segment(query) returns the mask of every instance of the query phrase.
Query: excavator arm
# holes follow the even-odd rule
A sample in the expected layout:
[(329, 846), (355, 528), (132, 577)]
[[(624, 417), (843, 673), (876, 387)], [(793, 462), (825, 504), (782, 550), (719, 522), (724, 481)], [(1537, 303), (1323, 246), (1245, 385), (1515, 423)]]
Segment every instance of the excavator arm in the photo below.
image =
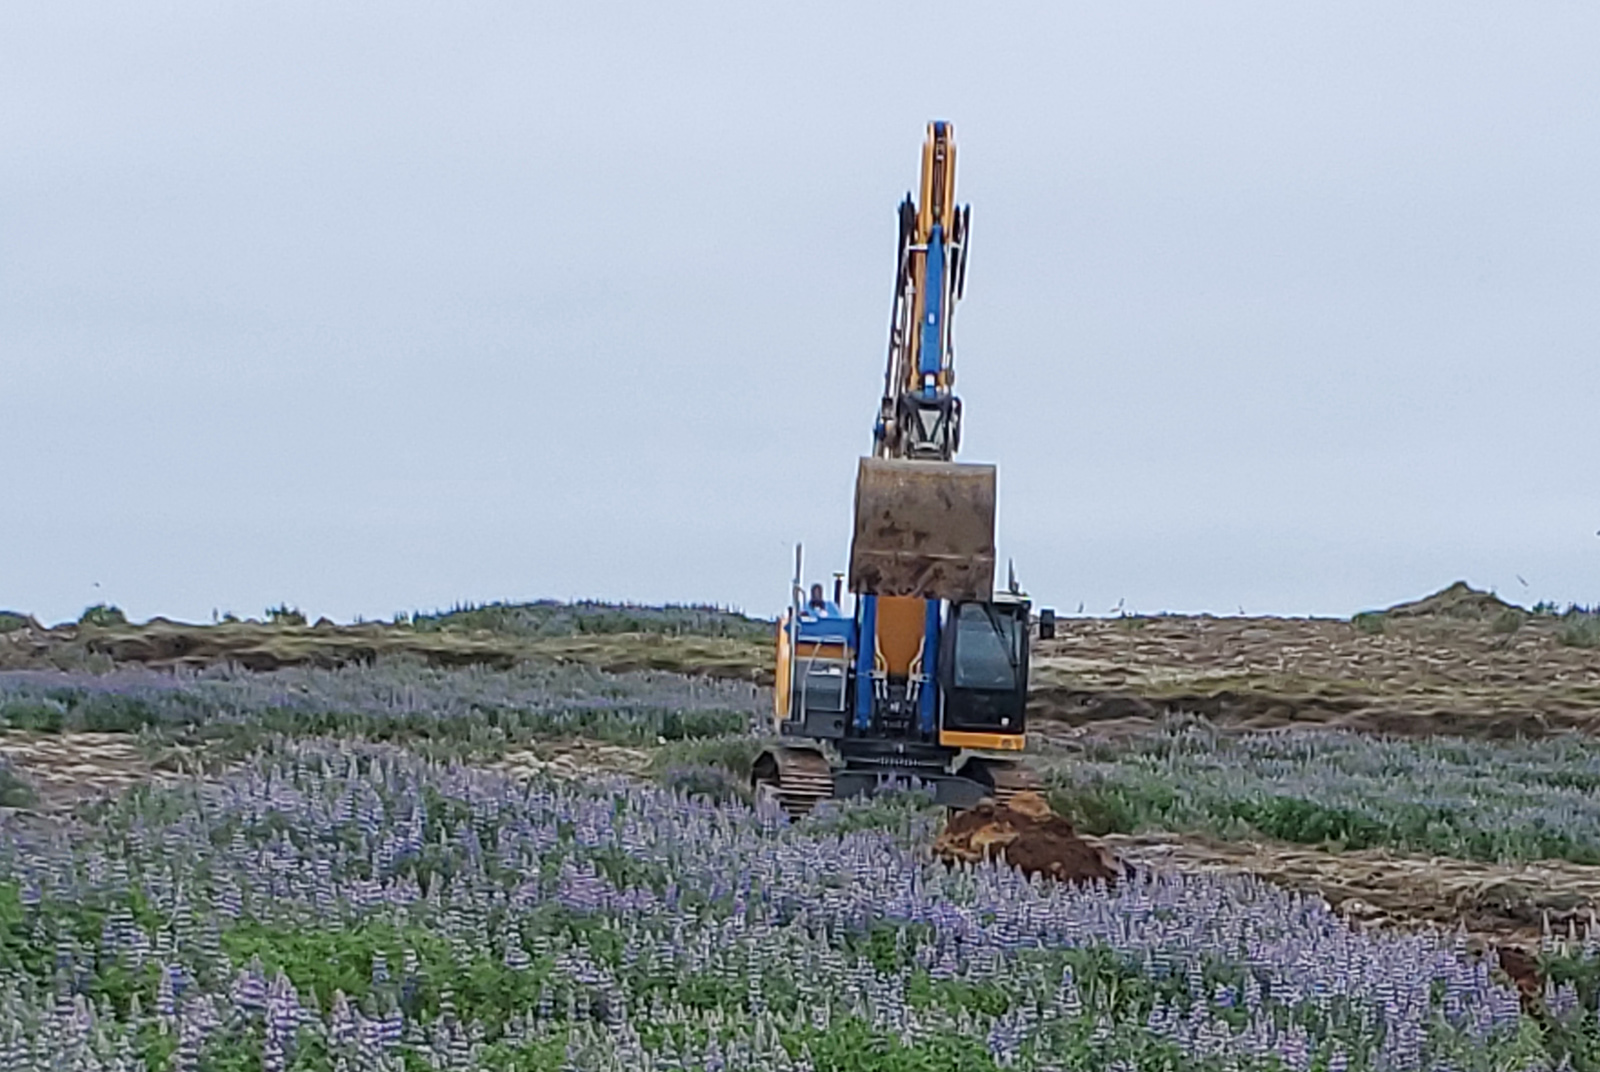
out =
[(860, 459), (850, 566), (850, 590), (861, 594), (955, 600), (989, 599), (994, 583), (995, 468), (953, 462), (960, 445), (961, 403), (955, 392), (952, 315), (964, 289), (970, 207), (955, 204), (956, 150), (953, 125), (945, 121), (930, 122), (923, 148), (919, 203), (908, 194), (899, 209), (899, 242), (884, 394), (875, 428), (873, 457)]
[(945, 121), (930, 122), (923, 149), (920, 205), (908, 194), (900, 206), (896, 280), (884, 393), (875, 432), (875, 457), (951, 460), (959, 448), (960, 401), (953, 394), (954, 379), (951, 319), (964, 287), (966, 246), (971, 206), (957, 206), (954, 201), (955, 147), (953, 126)]

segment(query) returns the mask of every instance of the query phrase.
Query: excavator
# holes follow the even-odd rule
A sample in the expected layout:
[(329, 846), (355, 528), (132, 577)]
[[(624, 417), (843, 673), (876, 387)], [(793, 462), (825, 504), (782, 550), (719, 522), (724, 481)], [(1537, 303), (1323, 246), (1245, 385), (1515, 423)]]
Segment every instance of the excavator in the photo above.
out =
[[(835, 574), (831, 600), (820, 584), (803, 591), (803, 552), (798, 546), (788, 608), (778, 621), (773, 721), (779, 743), (762, 751), (752, 767), (751, 786), (758, 799), (775, 802), (792, 817), (805, 816), (824, 800), (869, 795), (896, 788), (931, 790), (935, 802), (956, 810), (1040, 787), (1038, 777), (1023, 762), (1032, 604), (1011, 571), (1005, 590), (995, 590), (995, 466), (957, 461), (963, 409), (955, 385), (952, 316), (965, 288), (970, 207), (955, 203), (956, 140), (951, 122), (932, 121), (922, 148), (919, 199), (908, 193), (898, 208), (898, 249), (884, 392), (873, 430), (872, 454), (858, 460), (849, 566), (850, 614), (842, 612), (844, 574)], [(1054, 614), (1039, 613), (1041, 634), (1053, 634)]]

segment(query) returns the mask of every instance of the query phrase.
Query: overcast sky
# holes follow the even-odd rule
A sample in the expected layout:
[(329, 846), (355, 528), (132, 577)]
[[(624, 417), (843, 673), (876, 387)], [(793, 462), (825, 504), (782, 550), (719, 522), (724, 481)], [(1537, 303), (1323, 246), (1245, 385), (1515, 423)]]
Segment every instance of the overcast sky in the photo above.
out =
[(1600, 601), (1600, 470), (1595, 461), (1600, 360), (1600, 7), (1574, 3), (788, 3), (47, 3), (0, 5), (0, 604), (60, 621), (103, 599), (136, 616), (256, 615), (283, 601), (340, 620), (469, 601), (547, 597), (714, 602), (772, 614), (783, 604), (796, 541), (819, 579), (846, 563), (856, 457), (867, 451), (882, 383), (899, 198), (914, 184), (926, 121), (953, 120), (959, 144), (958, 198), (973, 205), (968, 290), (955, 322), (966, 459), (999, 465), (999, 546), (1038, 601), (1064, 610), (1352, 614), (1466, 580), (1515, 600)]

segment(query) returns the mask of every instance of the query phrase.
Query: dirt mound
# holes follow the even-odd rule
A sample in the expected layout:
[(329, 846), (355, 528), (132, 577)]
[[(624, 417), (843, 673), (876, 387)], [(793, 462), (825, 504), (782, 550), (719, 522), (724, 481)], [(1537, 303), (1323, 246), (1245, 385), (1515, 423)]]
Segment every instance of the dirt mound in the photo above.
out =
[(1491, 593), (1473, 589), (1465, 581), (1457, 581), (1445, 589), (1415, 601), (1397, 605), (1383, 612), (1384, 616), (1394, 618), (1443, 618), (1476, 620), (1491, 619), (1508, 610), (1515, 610), (1512, 606)]
[(1516, 989), (1524, 1012), (1534, 1013), (1542, 1003), (1544, 983), (1537, 960), (1525, 951), (1516, 947), (1496, 946), (1494, 950), (1500, 970), (1506, 974)]
[(1053, 812), (1043, 798), (1034, 792), (1018, 793), (1007, 805), (986, 801), (969, 810), (953, 815), (932, 848), (936, 857), (951, 863), (1000, 859), (1031, 877), (1036, 874), (1059, 881), (1088, 882), (1098, 879), (1109, 884), (1115, 882), (1119, 871), (1108, 852), (1078, 836), (1069, 821)]

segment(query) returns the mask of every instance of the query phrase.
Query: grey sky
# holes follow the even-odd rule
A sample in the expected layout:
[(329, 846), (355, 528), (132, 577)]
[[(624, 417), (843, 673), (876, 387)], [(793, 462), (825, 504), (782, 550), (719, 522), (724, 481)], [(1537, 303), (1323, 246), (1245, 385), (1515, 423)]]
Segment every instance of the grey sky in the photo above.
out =
[(795, 540), (819, 573), (844, 566), (855, 458), (866, 450), (881, 385), (898, 198), (914, 183), (924, 122), (950, 118), (960, 141), (958, 196), (974, 206), (968, 293), (955, 322), (967, 458), (999, 464), (1001, 546), (1037, 598), (1060, 609), (1345, 614), (1466, 579), (1516, 600), (1600, 600), (1600, 506), (1592, 457), (1600, 383), (1600, 9), (1585, 4), (581, 4), (49, 3), (0, 6), (0, 600), (58, 621), (103, 598), (137, 615), (257, 614), (282, 600), (337, 619), (500, 598), (585, 597), (722, 602), (769, 614), (782, 604)]

